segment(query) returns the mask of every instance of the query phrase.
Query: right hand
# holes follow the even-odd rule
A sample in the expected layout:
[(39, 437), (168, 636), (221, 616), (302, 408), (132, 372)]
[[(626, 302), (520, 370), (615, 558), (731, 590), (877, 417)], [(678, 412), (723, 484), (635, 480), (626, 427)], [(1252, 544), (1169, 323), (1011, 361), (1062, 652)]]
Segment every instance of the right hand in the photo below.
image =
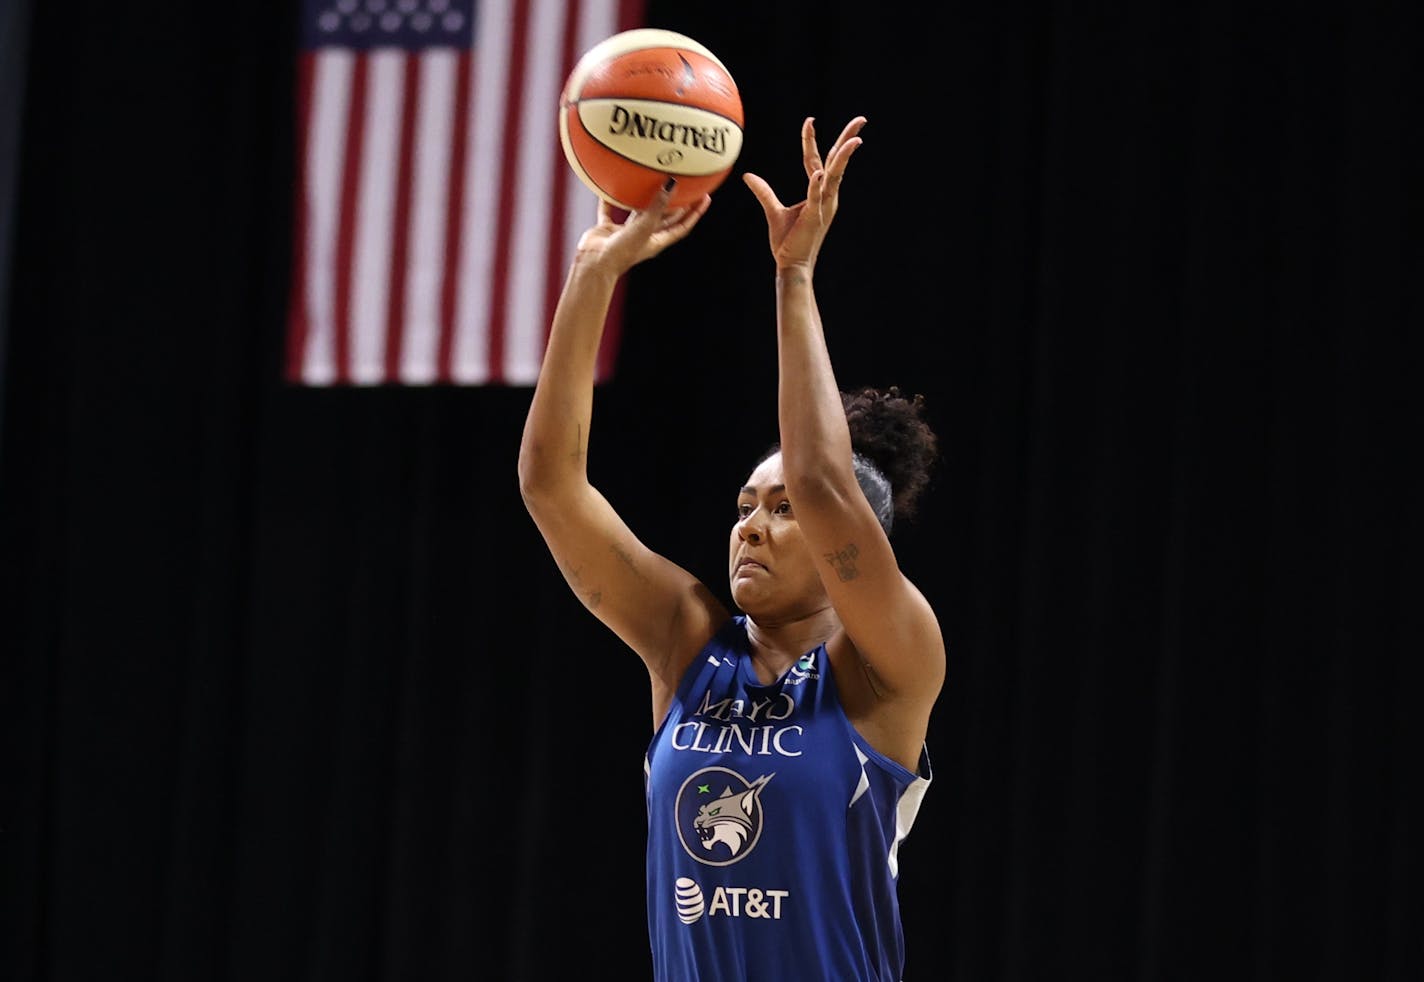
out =
[(668, 210), (666, 206), (673, 188), (664, 185), (646, 209), (629, 212), (621, 223), (616, 219), (614, 206), (599, 199), (597, 223), (586, 230), (578, 240), (575, 263), (608, 270), (613, 276), (620, 276), (633, 266), (656, 255), (687, 236), (710, 206), (710, 196), (706, 195), (689, 207)]

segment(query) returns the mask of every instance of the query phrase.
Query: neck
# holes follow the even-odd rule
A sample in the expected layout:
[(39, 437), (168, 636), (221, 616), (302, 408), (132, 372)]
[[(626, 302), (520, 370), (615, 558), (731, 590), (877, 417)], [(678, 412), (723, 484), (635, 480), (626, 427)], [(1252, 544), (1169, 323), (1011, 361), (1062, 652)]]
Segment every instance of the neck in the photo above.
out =
[(753, 662), (763, 683), (776, 679), (802, 656), (828, 640), (842, 626), (833, 608), (828, 605), (806, 615), (779, 621), (758, 620), (749, 615), (746, 622)]

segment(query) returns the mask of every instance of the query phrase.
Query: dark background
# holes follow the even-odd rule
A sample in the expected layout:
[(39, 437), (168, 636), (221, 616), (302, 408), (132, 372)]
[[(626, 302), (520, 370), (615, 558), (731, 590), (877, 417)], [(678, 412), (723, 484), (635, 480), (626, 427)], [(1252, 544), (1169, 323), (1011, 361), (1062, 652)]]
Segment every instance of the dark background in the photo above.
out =
[[(928, 736), (936, 779), (901, 854), (908, 980), (1416, 980), (1423, 978), (1420, 840), (1421, 524), (1415, 335), (1423, 323), (1419, 125), (1424, 87), (1418, 5), (1248, 3), (686, 4), (653, 1), (646, 22), (691, 34), (722, 56), (742, 89), (748, 131), (740, 164), (799, 196), (798, 122), (813, 113), (828, 137), (857, 112), (869, 118), (817, 276), (840, 383), (894, 383), (925, 394), (946, 454), (919, 521), (896, 535), (902, 564), (942, 614), (949, 676)], [(569, 593), (518, 499), (514, 463), (529, 389), (298, 389), (280, 381), (292, 159), (290, 32), (250, 7), (197, 4), (158, 11), (81, 1), (31, 4), (22, 126), (4, 343), (0, 456), (0, 976), (11, 982), (646, 978), (641, 757), (650, 731), (644, 669)], [(775, 431), (772, 269), (759, 208), (734, 176), (692, 238), (632, 273), (619, 372), (597, 395), (590, 470), (637, 532), (725, 594), (724, 554), (736, 485)]]

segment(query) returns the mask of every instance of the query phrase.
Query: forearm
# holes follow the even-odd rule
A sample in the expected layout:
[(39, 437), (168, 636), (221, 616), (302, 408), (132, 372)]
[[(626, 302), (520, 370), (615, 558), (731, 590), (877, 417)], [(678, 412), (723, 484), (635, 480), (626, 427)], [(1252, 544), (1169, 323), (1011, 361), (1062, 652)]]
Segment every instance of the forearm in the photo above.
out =
[(552, 320), (550, 335), (528, 412), (519, 453), (519, 480), (526, 493), (551, 490), (566, 482), (586, 480), (586, 454), (591, 421), (595, 370), (600, 342), (617, 277), (601, 268), (575, 262), (570, 268)]
[(779, 422), (783, 459), (790, 480), (792, 475), (829, 474), (829, 468), (842, 461), (848, 468), (851, 456), (850, 438), (839, 390), (826, 344), (810, 270), (799, 265), (778, 270), (776, 279), (779, 370)]

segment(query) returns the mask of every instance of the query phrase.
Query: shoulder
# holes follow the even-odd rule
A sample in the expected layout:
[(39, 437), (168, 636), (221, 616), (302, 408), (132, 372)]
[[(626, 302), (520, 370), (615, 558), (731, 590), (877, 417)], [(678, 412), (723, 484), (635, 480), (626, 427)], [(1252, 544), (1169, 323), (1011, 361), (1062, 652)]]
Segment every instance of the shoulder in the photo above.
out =
[(850, 723), (873, 748), (911, 770), (915, 770), (928, 733), (930, 717), (942, 689), (944, 676), (944, 651), (942, 639), (938, 633), (924, 640), (921, 651), (906, 652), (905, 662), (912, 666), (909, 681), (903, 674), (894, 687), (844, 632), (840, 631), (826, 642), (827, 657), (833, 671), (839, 700)]

